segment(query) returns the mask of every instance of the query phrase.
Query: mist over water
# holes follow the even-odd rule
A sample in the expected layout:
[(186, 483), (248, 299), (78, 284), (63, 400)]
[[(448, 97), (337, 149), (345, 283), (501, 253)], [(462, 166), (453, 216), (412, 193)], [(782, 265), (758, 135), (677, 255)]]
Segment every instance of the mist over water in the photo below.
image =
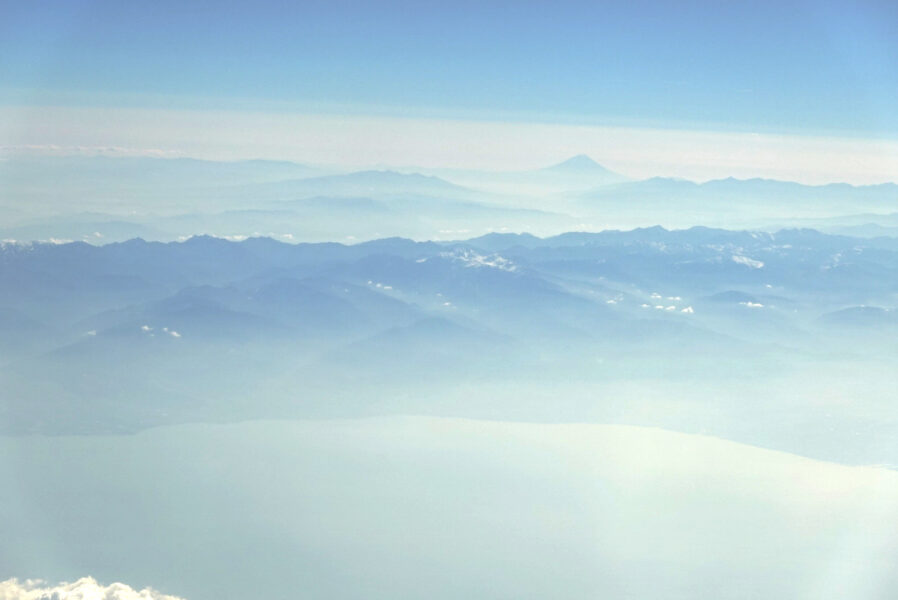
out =
[(893, 566), (898, 554), (894, 528), (898, 499), (898, 474), (884, 469), (838, 466), (706, 437), (635, 427), (592, 425), (554, 425), (425, 418), (380, 418), (361, 420), (270, 422), (164, 427), (129, 436), (8, 437), (2, 440), (4, 480), (17, 482), (0, 492), (0, 505), (9, 517), (2, 554), (4, 568), (26, 575), (71, 580), (89, 571), (101, 580), (153, 586), (184, 598), (334, 597), (413, 598), (584, 596), (693, 598), (697, 596), (823, 598), (890, 598), (898, 588)]

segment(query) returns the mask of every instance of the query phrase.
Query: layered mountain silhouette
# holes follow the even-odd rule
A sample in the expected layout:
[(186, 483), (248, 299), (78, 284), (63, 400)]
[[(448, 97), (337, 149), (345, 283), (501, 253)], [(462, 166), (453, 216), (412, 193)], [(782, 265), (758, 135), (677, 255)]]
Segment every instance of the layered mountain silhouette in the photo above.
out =
[(773, 231), (795, 225), (870, 237), (893, 235), (898, 186), (893, 183), (863, 186), (836, 184), (811, 186), (787, 181), (725, 178), (702, 183), (662, 177), (634, 181), (603, 166), (586, 155), (578, 155), (557, 164), (532, 170), (499, 172), (465, 169), (415, 169), (342, 172), (277, 161), (214, 162), (189, 159), (135, 159), (99, 157), (14, 158), (0, 163), (6, 201), (0, 198), (0, 239), (27, 241), (83, 241), (100, 244), (137, 237), (168, 242), (203, 233), (238, 239), (266, 235), (286, 241), (370, 240), (394, 234), (416, 239), (457, 239), (495, 232), (528, 232), (545, 237), (572, 230), (627, 229), (657, 225), (678, 229), (695, 225)]
[[(318, 243), (289, 244), (263, 237), (237, 242), (205, 235), (167, 244), (138, 239), (99, 246), (82, 243), (0, 244), (0, 371), (6, 392), (0, 400), (6, 432), (132, 431), (163, 423), (273, 416), (352, 415), (423, 411), (482, 416), (493, 410), (525, 419), (561, 413), (574, 418), (618, 414), (620, 397), (639, 404), (650, 399), (656, 381), (693, 390), (697, 403), (712, 402), (713, 390), (730, 390), (720, 430), (732, 435), (755, 384), (775, 376), (791, 382), (797, 407), (813, 400), (813, 391), (801, 392), (806, 370), (836, 359), (841, 370), (892, 361), (898, 244), (894, 238), (861, 239), (796, 228), (769, 233), (696, 227), (681, 231), (651, 227), (624, 231), (572, 232), (550, 237), (502, 233), (444, 242), (386, 238), (358, 244)], [(867, 385), (891, 385), (882, 375), (869, 374)], [(555, 385), (573, 389), (561, 399), (549, 392)], [(492, 397), (470, 396), (470, 390), (498, 390)], [(669, 426), (680, 422), (673, 412), (660, 421)], [(874, 363), (856, 362), (864, 356), (876, 356)], [(642, 389), (639, 401), (626, 389)]]

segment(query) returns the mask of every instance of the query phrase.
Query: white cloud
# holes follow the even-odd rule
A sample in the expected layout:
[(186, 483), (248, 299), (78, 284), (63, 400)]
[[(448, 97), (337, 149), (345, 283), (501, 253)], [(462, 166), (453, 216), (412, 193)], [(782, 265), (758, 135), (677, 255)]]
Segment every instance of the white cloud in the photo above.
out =
[(145, 332), (149, 332), (152, 331), (153, 328), (147, 325), (142, 325), (141, 328), (141, 330)]
[(694, 310), (692, 306), (689, 306), (684, 308), (680, 311), (683, 313), (692, 314), (694, 313)]
[(169, 331), (169, 333), (172, 337), (177, 338), (178, 338), (182, 337), (180, 333), (176, 331), (172, 330), (173, 331)]
[(167, 595), (151, 589), (136, 590), (123, 583), (114, 583), (104, 587), (91, 577), (85, 577), (71, 583), (62, 583), (51, 586), (40, 580), (24, 580), (10, 579), (0, 583), (0, 600), (179, 600), (178, 597)]
[(741, 305), (751, 308), (762, 308), (765, 306), (761, 303), (757, 303), (749, 301), (745, 301), (747, 302), (740, 302), (740, 306)]
[(452, 259), (454, 261), (463, 263), (467, 267), (486, 267), (506, 271), (513, 272), (517, 270), (517, 266), (511, 261), (497, 254), (487, 256), (481, 255), (469, 249), (465, 249), (452, 252), (444, 252), (440, 254), (443, 257)]
[(755, 269), (760, 269), (764, 267), (764, 263), (761, 261), (749, 258), (744, 256), (738, 255), (734, 255), (732, 258), (733, 262), (744, 265), (750, 268)]

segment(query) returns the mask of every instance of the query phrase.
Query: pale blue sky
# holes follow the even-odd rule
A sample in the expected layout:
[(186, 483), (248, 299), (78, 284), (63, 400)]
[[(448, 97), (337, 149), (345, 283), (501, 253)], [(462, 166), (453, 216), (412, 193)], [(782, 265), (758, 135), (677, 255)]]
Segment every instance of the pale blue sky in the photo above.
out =
[(247, 111), (258, 113), (346, 114), (562, 124), (898, 140), (898, 1), (838, 2), (793, 0), (770, 2), (340, 2), (89, 2), (0, 2), (0, 107), (62, 106)]
[(78, 91), (78, 103), (156, 103), (150, 95), (163, 95), (167, 103), (196, 105), (197, 97), (221, 107), (245, 105), (390, 107), (450, 116), (459, 111), (501, 117), (507, 113), (668, 125), (718, 125), (722, 127), (881, 134), (898, 130), (898, 2), (775, 1), (771, 2), (341, 2), (169, 2), (97, 2), (68, 0), (61, 2), (3, 2), (0, 29), (0, 77), (6, 99), (56, 103)]

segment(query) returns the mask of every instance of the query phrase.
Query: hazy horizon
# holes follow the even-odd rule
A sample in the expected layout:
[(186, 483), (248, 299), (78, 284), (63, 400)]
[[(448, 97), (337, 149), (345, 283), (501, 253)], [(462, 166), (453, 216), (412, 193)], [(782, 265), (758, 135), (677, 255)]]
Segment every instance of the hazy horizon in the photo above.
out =
[[(816, 135), (730, 130), (613, 126), (591, 123), (543, 123), (522, 120), (498, 121), (353, 114), (336, 117), (327, 113), (169, 110), (113, 107), (45, 107), (24, 109), (0, 105), (8, 128), (0, 130), (0, 149), (13, 154), (138, 156), (168, 158), (192, 158), (217, 161), (257, 160), (282, 160), (345, 170), (359, 170), (375, 168), (474, 169), (490, 171), (518, 171), (542, 168), (585, 153), (607, 167), (634, 178), (674, 177), (700, 181), (730, 177), (779, 179), (814, 184), (845, 182), (860, 185), (894, 182), (898, 166), (898, 136), (866, 138), (849, 135)], [(249, 133), (256, 144), (248, 146), (239, 136)], [(143, 128), (145, 122), (154, 122), (152, 130)]]
[(898, 8), (896, 0), (509, 2), (156, 0), (0, 1), (0, 600), (170, 600), (365, 599), (894, 600), (898, 593)]

